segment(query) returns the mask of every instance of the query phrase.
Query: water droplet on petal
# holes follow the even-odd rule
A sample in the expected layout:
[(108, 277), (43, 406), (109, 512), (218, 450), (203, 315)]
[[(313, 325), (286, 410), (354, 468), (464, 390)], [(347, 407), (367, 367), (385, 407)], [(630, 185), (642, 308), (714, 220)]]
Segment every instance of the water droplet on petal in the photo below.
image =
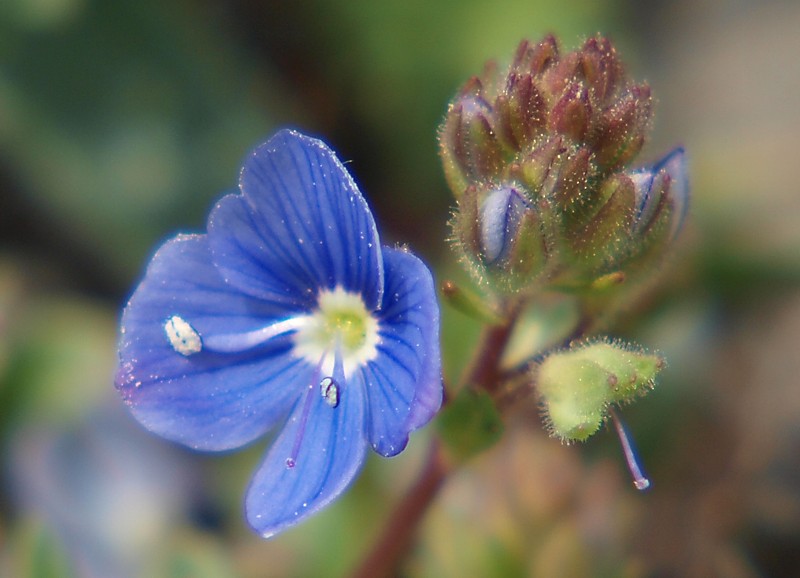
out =
[(320, 383), (320, 392), (327, 405), (333, 408), (337, 407), (339, 403), (339, 393), (340, 395), (339, 387), (335, 380), (331, 377), (324, 377)]

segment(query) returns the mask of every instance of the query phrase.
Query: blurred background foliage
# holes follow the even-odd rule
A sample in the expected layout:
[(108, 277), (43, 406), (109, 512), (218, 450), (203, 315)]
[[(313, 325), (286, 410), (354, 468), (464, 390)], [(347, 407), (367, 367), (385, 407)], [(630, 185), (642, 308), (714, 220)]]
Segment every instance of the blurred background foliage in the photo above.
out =
[[(416, 434), (407, 452), (392, 461), (373, 458), (352, 491), (318, 518), (267, 543), (250, 534), (241, 515), (242, 494), (264, 445), (231, 455), (197, 455), (153, 438), (132, 422), (112, 388), (118, 314), (156, 244), (176, 231), (200, 231), (212, 200), (235, 185), (239, 163), (249, 149), (281, 126), (293, 126), (323, 138), (339, 152), (368, 196), (386, 241), (407, 243), (431, 262), (439, 278), (461, 279), (445, 241), (451, 203), (436, 155), (436, 128), (457, 88), (491, 56), (507, 62), (520, 39), (555, 31), (568, 49), (598, 31), (611, 36), (637, 79), (648, 79), (658, 100), (654, 138), (643, 155), (651, 160), (678, 142), (689, 150), (693, 185), (692, 215), (679, 252), (662, 274), (660, 288), (623, 315), (617, 334), (664, 352), (671, 364), (655, 392), (625, 412), (655, 487), (641, 496), (630, 487), (614, 437), (605, 431), (581, 447), (565, 447), (545, 436), (535, 403), (519, 409), (504, 440), (451, 479), (426, 519), (406, 570), (408, 576), (796, 576), (800, 568), (800, 210), (796, 158), (800, 145), (800, 5), (791, 0), (634, 1), (630, 0), (404, 0), (253, 2), (242, 0), (6, 0), (0, 4), (0, 528), (0, 576), (51, 577), (343, 576), (369, 545), (383, 516), (415, 476), (428, 433)], [(444, 342), (448, 377), (459, 375), (477, 327), (445, 307)], [(522, 340), (541, 339), (542, 327), (532, 323)]]

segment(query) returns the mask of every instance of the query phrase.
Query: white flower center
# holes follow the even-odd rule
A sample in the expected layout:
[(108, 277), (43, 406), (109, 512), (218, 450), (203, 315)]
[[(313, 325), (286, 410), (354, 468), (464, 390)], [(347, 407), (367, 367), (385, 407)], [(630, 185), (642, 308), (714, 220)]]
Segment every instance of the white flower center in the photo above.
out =
[(321, 371), (323, 375), (332, 375), (337, 348), (342, 358), (344, 373), (349, 376), (356, 369), (377, 357), (377, 346), (379, 342), (379, 324), (366, 308), (360, 294), (350, 293), (338, 286), (333, 291), (327, 290), (321, 292), (318, 301), (318, 308), (306, 318), (306, 322), (293, 334), (294, 346), (293, 353), (315, 365), (324, 357)]

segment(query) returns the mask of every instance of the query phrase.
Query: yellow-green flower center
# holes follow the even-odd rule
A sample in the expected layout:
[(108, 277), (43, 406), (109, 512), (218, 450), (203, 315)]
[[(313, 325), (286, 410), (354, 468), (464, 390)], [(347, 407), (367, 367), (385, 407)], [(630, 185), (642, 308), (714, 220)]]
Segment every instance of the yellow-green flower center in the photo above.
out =
[(377, 356), (377, 345), (379, 341), (378, 322), (366, 308), (360, 294), (346, 292), (341, 286), (331, 290), (321, 291), (318, 300), (318, 308), (307, 318), (307, 322), (297, 332), (294, 337), (294, 354), (316, 364), (325, 356), (322, 368), (323, 374), (332, 375), (333, 363), (337, 348), (342, 357), (345, 373), (349, 376), (353, 370)]

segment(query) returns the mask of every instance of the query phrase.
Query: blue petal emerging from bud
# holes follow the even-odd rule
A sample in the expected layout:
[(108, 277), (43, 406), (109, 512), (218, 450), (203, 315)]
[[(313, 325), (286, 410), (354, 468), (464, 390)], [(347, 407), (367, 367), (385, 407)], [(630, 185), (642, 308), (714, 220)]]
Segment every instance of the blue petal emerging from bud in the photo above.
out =
[(483, 202), (480, 209), (480, 235), (485, 263), (491, 264), (503, 259), (508, 255), (511, 244), (524, 212), (529, 207), (528, 203), (520, 192), (512, 187), (504, 187), (489, 193)]
[(669, 206), (670, 214), (670, 232), (668, 237), (671, 241), (681, 229), (687, 213), (689, 191), (687, 165), (685, 152), (683, 147), (679, 147), (651, 166), (629, 174), (635, 188), (635, 207), (634, 232), (638, 233), (646, 229), (657, 217), (661, 209), (665, 204)]

